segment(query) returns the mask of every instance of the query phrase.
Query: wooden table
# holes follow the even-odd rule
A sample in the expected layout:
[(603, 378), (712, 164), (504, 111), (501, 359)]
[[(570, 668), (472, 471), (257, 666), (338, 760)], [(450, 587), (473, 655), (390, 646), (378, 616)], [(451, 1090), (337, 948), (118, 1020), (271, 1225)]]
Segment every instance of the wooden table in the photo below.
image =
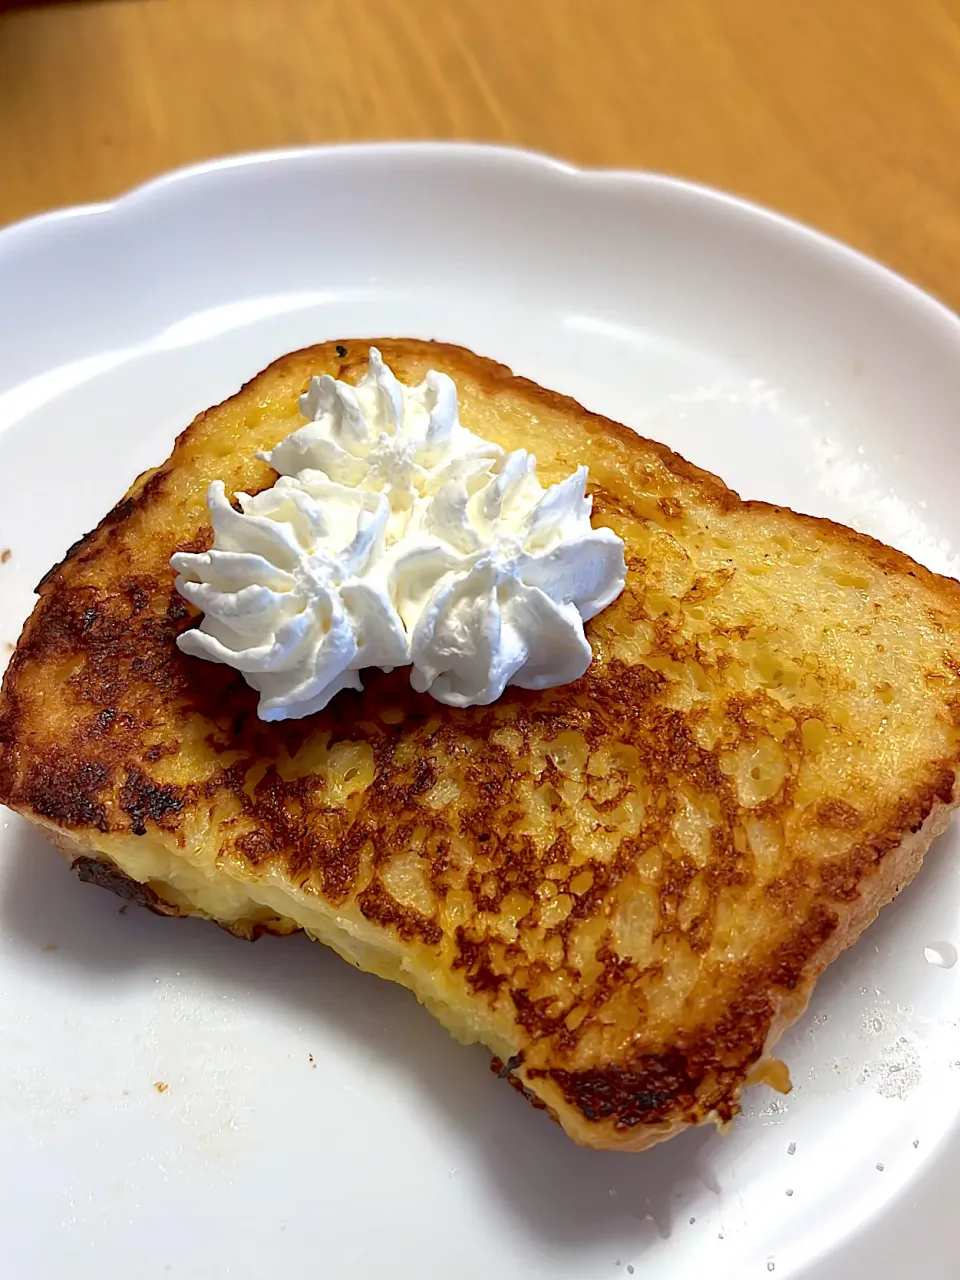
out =
[(105, 3), (35, 6), (0, 14), (0, 224), (56, 206), (107, 198), (162, 170), (223, 153), (295, 144), (390, 138), (452, 138), (486, 140), (542, 149), (587, 165), (646, 167), (737, 191), (805, 220), (879, 257), (960, 309), (960, 0), (109, 0)]

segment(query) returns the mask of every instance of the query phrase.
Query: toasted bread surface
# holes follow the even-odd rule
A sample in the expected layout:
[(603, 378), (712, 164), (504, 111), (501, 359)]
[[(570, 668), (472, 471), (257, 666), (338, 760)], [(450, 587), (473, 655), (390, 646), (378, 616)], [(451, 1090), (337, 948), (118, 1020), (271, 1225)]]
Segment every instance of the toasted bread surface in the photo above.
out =
[(596, 524), (612, 527), (627, 544), (625, 594), (587, 626), (596, 660), (578, 683), (539, 693), (509, 690), (495, 706), (453, 710), (409, 689), (409, 672), (366, 672), (364, 694), (344, 693), (310, 719), (271, 725), (257, 719), (255, 694), (237, 673), (180, 654), (174, 638), (198, 618), (175, 591), (170, 554), (211, 544), (204, 494), (211, 479), (253, 494), (276, 478), (255, 456), (302, 423), (296, 400), (312, 375), (327, 372), (354, 382), (364, 372), (370, 341), (342, 341), (285, 356), (223, 404), (198, 416), (161, 467), (140, 477), (116, 508), (48, 574), (4, 679), (0, 708), (0, 800), (42, 826), (85, 875), (169, 914), (202, 914), (245, 936), (304, 928), (358, 966), (403, 983), (459, 1038), (486, 1043), (504, 1073), (585, 1145), (638, 1150), (704, 1118), (728, 1121), (783, 1029), (802, 1012), (818, 973), (916, 872), (928, 843), (950, 817), (960, 759), (960, 585), (845, 527), (748, 501), (665, 448), (460, 348), (409, 340), (374, 340), (399, 378), (411, 384), (436, 367), (456, 380), (463, 424), (506, 447), (534, 450), (544, 484), (587, 464)]

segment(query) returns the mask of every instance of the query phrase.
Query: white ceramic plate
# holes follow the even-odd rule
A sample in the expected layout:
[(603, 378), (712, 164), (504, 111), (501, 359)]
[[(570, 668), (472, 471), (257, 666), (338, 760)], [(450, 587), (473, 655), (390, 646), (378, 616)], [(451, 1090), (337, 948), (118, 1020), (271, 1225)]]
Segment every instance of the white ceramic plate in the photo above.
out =
[[(0, 818), (0, 1158), (4, 1172), (0, 1217), (6, 1275), (38, 1277), (340, 1277), (573, 1278), (871, 1277), (900, 1280), (922, 1256), (925, 1280), (960, 1274), (953, 1191), (960, 1171), (960, 969), (929, 964), (924, 950), (960, 939), (960, 851), (955, 833), (937, 843), (916, 883), (823, 979), (807, 1016), (782, 1045), (797, 1087), (787, 1100), (757, 1088), (729, 1137), (700, 1130), (637, 1158), (580, 1150), (490, 1074), (485, 1051), (456, 1046), (406, 992), (355, 971), (303, 938), (243, 945), (209, 925), (158, 920), (76, 880), (46, 843), (5, 811)], [(953, 484), (960, 462), (960, 322), (911, 286), (833, 242), (735, 200), (656, 176), (579, 172), (531, 154), (454, 146), (383, 146), (244, 157), (171, 175), (112, 204), (46, 216), (0, 232), (0, 549), (0, 651), (15, 640), (42, 572), (119, 497), (135, 474), (166, 456), (176, 431), (282, 352), (328, 337), (403, 334), (460, 342), (662, 439), (743, 492), (858, 525), (944, 571), (956, 571), (960, 524)]]

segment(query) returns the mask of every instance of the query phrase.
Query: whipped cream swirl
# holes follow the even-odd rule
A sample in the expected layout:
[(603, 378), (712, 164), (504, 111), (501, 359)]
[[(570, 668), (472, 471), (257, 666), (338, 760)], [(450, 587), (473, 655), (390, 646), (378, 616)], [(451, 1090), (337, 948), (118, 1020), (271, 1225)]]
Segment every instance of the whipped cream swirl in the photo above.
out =
[(508, 685), (537, 690), (576, 680), (585, 672), (593, 656), (582, 626), (623, 591), (625, 573), (623, 542), (610, 530), (590, 526), (592, 500), (586, 496), (587, 468), (580, 467), (564, 481), (544, 491), (536, 477), (536, 459), (520, 449), (498, 460), (496, 468), (449, 479), (416, 515), (416, 527), (391, 554), (390, 591), (411, 641), (412, 687), (452, 706), (487, 705), (498, 699)]
[(508, 684), (536, 690), (578, 679), (592, 658), (582, 625), (619, 595), (625, 582), (624, 544), (611, 530), (591, 528), (586, 467), (545, 491), (536, 478), (536, 460), (523, 449), (509, 454), (460, 424), (455, 383), (433, 370), (417, 388), (402, 385), (371, 347), (368, 371), (354, 388), (327, 375), (312, 380), (299, 405), (308, 422), (261, 457), (281, 474), (274, 486), (253, 497), (238, 493), (239, 511), (231, 505), (219, 480), (207, 491), (215, 542), (210, 552), (175, 554), (178, 590), (205, 614), (200, 625), (177, 638), (182, 651), (239, 669), (260, 695), (259, 714), (265, 721), (301, 717), (322, 709), (341, 688), (361, 689), (360, 669), (412, 664), (411, 685), (451, 706), (487, 705), (499, 698)]
[(172, 558), (179, 592), (205, 613), (201, 627), (183, 632), (176, 641), (182, 652), (235, 667), (261, 695), (257, 714), (266, 721), (303, 717), (323, 708), (341, 688), (363, 689), (358, 672), (369, 665), (388, 669), (408, 663), (409, 643), (376, 566), (389, 516), (387, 497), (333, 484), (321, 472), (305, 470), (297, 478), (281, 477), (273, 487), (255, 496), (239, 493), (240, 512), (231, 507), (221, 481), (211, 483), (207, 497), (214, 534), (214, 548), (204, 553), (176, 553)]
[(298, 405), (308, 424), (290, 434), (270, 452), (257, 454), (283, 476), (298, 476), (305, 468), (322, 472), (334, 483), (385, 495), (390, 508), (386, 537), (393, 544), (403, 535), (421, 499), (435, 493), (449, 479), (501, 457), (503, 450), (463, 427), (459, 421), (456, 385), (449, 376), (430, 370), (421, 386), (404, 387), (384, 363), (378, 349), (370, 348), (368, 370), (355, 387), (326, 375), (312, 378)]

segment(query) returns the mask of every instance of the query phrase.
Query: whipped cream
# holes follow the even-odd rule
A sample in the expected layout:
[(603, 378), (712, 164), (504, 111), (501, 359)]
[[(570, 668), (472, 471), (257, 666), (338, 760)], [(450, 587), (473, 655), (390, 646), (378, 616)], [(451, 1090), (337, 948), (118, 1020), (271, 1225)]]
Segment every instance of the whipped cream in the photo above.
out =
[(582, 466), (564, 481), (544, 491), (536, 477), (536, 460), (523, 449), (506, 456), (480, 476), (450, 478), (416, 515), (412, 528), (390, 556), (390, 592), (410, 638), (413, 688), (452, 706), (487, 705), (498, 699), (508, 685), (537, 690), (576, 680), (585, 672), (593, 656), (582, 625), (619, 596), (625, 581), (624, 544), (611, 530), (591, 528), (592, 500), (586, 496), (587, 469)]
[(182, 652), (235, 667), (261, 695), (257, 713), (266, 721), (303, 717), (323, 708), (341, 688), (363, 689), (358, 672), (369, 665), (388, 669), (408, 663), (409, 643), (376, 565), (390, 511), (386, 496), (334, 484), (321, 472), (305, 470), (297, 478), (281, 477), (273, 487), (255, 496), (239, 493), (240, 512), (231, 507), (221, 481), (213, 481), (206, 495), (214, 534), (214, 548), (204, 553), (177, 553), (171, 559), (180, 593), (205, 613), (200, 627), (182, 633), (176, 641)]
[(327, 375), (313, 379), (298, 403), (308, 422), (261, 456), (281, 475), (274, 486), (253, 497), (238, 493), (239, 511), (231, 505), (219, 480), (207, 491), (215, 542), (209, 552), (175, 554), (178, 590), (205, 614), (199, 627), (181, 634), (177, 644), (186, 653), (233, 666), (261, 695), (258, 714), (266, 721), (301, 717), (321, 709), (343, 688), (362, 689), (358, 671), (370, 665), (386, 670), (412, 663), (411, 686), (451, 706), (487, 705), (511, 685), (538, 690), (580, 678), (592, 658), (582, 625), (619, 595), (625, 582), (624, 544), (611, 530), (591, 528), (586, 467), (545, 491), (537, 479), (535, 458), (522, 449), (509, 454), (460, 424), (455, 384), (444, 374), (431, 371), (419, 387), (403, 386), (371, 347), (368, 371), (354, 388)]
[(368, 371), (355, 387), (326, 375), (313, 378), (298, 404), (308, 423), (280, 442), (271, 452), (257, 454), (283, 476), (297, 476), (305, 469), (320, 471), (336, 483), (385, 495), (389, 505), (387, 540), (393, 544), (403, 535), (420, 499), (435, 494), (450, 477), (482, 471), (489, 462), (501, 457), (503, 450), (463, 427), (459, 421), (456, 386), (449, 376), (431, 370), (421, 385), (411, 388), (402, 385), (382, 360), (379, 350), (370, 348)]

